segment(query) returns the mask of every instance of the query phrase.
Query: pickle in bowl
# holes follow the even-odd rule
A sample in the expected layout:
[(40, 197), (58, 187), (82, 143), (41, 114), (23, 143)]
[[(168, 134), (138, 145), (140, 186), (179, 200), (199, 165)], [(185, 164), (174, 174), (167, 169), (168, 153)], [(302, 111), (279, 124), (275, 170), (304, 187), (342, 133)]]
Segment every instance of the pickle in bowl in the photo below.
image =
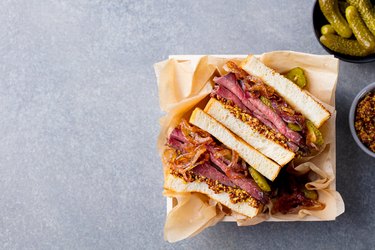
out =
[(318, 0), (315, 5), (313, 15), (313, 22), (316, 36), (326, 51), (334, 55), (338, 58), (345, 61), (357, 63), (361, 63), (375, 61), (375, 5), (375, 1), (365, 0)]

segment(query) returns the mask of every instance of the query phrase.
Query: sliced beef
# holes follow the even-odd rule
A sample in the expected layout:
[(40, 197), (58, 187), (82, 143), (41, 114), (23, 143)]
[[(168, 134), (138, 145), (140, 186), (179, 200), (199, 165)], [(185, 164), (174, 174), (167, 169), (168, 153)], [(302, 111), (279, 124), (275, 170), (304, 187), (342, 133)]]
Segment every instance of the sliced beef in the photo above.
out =
[(287, 127), (287, 125), (281, 117), (274, 111), (269, 107), (262, 102), (259, 98), (255, 98), (248, 94), (248, 96), (238, 83), (236, 77), (234, 73), (230, 73), (226, 75), (221, 77), (215, 77), (214, 80), (219, 86), (221, 85), (232, 92), (242, 103), (247, 109), (251, 111), (253, 115), (261, 121), (267, 126), (279, 132), (298, 145), (301, 143), (302, 136), (297, 132), (293, 131)]
[(224, 172), (234, 184), (238, 186), (242, 189), (246, 191), (248, 193), (254, 198), (261, 202), (262, 204), (266, 204), (267, 203), (269, 199), (268, 198), (255, 182), (254, 180), (248, 177), (246, 177), (242, 174), (234, 171), (227, 166), (222, 160), (216, 157), (215, 157), (214, 153), (210, 153), (210, 160)]
[(234, 73), (230, 73), (228, 74), (220, 77), (216, 77), (212, 80), (216, 83), (223, 86), (234, 94), (243, 102), (243, 101), (245, 98), (245, 94), (238, 83), (236, 77)]
[(184, 143), (177, 139), (172, 137), (169, 137), (168, 140), (167, 144), (175, 149), (182, 151), (181, 150), (183, 149), (184, 145)]
[(259, 98), (248, 98), (249, 102), (250, 102), (267, 117), (269, 121), (271, 121), (278, 131), (284, 135), (293, 142), (297, 144), (299, 144), (302, 138), (302, 137), (299, 133), (294, 131), (287, 127), (287, 125), (280, 116), (269, 107), (262, 102)]
[(247, 108), (241, 101), (238, 97), (229, 90), (222, 85), (216, 85), (212, 93), (212, 95), (217, 95), (228, 100), (232, 101), (232, 102), (246, 113), (251, 114), (250, 110), (247, 109)]
[[(259, 201), (265, 205), (268, 201), (268, 196), (265, 195), (255, 182), (254, 180), (248, 177), (243, 173), (244, 167), (237, 163), (234, 167), (229, 167), (229, 160), (216, 158), (213, 153), (223, 149), (223, 147), (206, 144), (207, 152), (205, 153), (209, 154), (209, 159), (208, 161), (193, 168), (191, 171), (196, 174), (213, 180), (218, 181), (222, 184), (232, 187), (237, 186), (245, 191), (255, 199)], [(184, 151), (189, 142), (187, 141), (179, 128), (175, 128), (171, 133), (168, 139), (168, 145), (184, 153)]]
[(169, 139), (175, 139), (181, 142), (187, 142), (187, 141), (181, 130), (182, 129), (176, 128), (174, 128), (169, 137)]
[[(250, 111), (242, 102), (236, 95), (222, 85), (218, 84), (220, 85), (215, 86), (214, 91), (213, 89), (212, 96), (217, 95), (227, 100), (231, 101), (244, 112), (252, 115), (258, 119), (265, 125), (270, 128), (276, 130), (274, 131), (278, 131), (276, 127), (262, 115), (262, 113), (256, 110), (255, 107), (250, 107), (254, 109)], [(223, 81), (218, 78), (214, 78), (219, 81)], [(252, 104), (247, 104), (250, 105)]]
[[(220, 86), (222, 86), (233, 94), (233, 95), (228, 94), (227, 97), (223, 96), (220, 97), (233, 101), (237, 106), (241, 108), (245, 107), (244, 111), (245, 110), (249, 110), (251, 114), (257, 118), (263, 123), (267, 126), (273, 129), (277, 127), (272, 125), (272, 123), (268, 121), (267, 117), (260, 111), (250, 102), (248, 101), (248, 97), (246, 97), (244, 92), (241, 88), (237, 82), (235, 75), (236, 74), (230, 73), (226, 75), (221, 77), (215, 77), (213, 80)], [(232, 99), (228, 99), (233, 97), (234, 95), (236, 100)], [(237, 104), (239, 99), (239, 102), (240, 100), (241, 104)], [(217, 94), (220, 95), (220, 93)]]
[(216, 181), (216, 180), (223, 184), (227, 186), (233, 187), (235, 186), (227, 176), (219, 171), (214, 167), (208, 163), (206, 163), (193, 168), (192, 172), (196, 174), (213, 180)]
[(288, 141), (287, 144), (290, 149), (294, 152), (297, 152), (299, 150), (299, 146), (292, 142)]

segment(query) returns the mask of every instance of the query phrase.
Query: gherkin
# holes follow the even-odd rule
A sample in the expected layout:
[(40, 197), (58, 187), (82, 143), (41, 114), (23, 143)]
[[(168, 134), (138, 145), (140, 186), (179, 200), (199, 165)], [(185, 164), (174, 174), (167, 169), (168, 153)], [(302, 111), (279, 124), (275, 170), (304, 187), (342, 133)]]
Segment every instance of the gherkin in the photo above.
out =
[(338, 5), (338, 1), (336, 0), (319, 0), (319, 3), (321, 11), (328, 21), (339, 35), (345, 38), (350, 38), (352, 35), (352, 31), (344, 17), (341, 14)]

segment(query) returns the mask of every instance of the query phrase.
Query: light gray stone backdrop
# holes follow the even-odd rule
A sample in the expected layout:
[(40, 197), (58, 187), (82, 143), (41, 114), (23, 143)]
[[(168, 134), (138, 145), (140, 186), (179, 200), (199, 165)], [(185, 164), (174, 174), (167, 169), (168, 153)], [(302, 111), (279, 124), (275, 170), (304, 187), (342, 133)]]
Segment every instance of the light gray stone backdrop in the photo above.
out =
[(353, 64), (341, 62), (337, 94), (337, 187), (346, 202), (346, 213), (333, 222), (289, 223), (266, 223), (253, 227), (238, 227), (232, 223), (221, 223), (190, 239), (171, 245), (163, 241), (163, 228), (165, 217), (165, 200), (162, 196), (162, 170), (155, 143), (159, 128), (158, 121), (162, 114), (159, 109), (156, 82), (152, 66), (155, 62), (166, 59), (169, 54), (235, 54), (260, 53), (275, 50), (291, 50), (319, 54), (327, 54), (316, 41), (313, 31), (311, 15), (314, 1), (202, 1), (193, 0), (189, 1), (51, 0), (1, 0), (0, 8), (0, 248), (5, 249), (289, 249), (369, 249), (374, 247), (375, 208), (375, 160), (361, 152), (350, 135), (348, 124), (348, 113), (351, 102), (358, 91), (367, 84), (375, 81), (375, 64)]

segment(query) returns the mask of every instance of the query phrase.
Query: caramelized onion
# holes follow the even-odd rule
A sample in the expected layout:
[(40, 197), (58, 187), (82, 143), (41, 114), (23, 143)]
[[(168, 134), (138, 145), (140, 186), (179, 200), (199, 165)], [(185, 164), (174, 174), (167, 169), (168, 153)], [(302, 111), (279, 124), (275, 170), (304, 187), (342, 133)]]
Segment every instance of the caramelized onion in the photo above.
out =
[(207, 144), (212, 142), (213, 140), (208, 132), (206, 132), (194, 126), (191, 126), (184, 118), (180, 124), (180, 128), (183, 134), (189, 143), (196, 145), (203, 144)]
[[(204, 163), (209, 160), (209, 158), (208, 154), (203, 155), (206, 151), (206, 148), (204, 144), (200, 144), (202, 145), (197, 146), (194, 150), (186, 153), (184, 153), (176, 157), (174, 161), (175, 167), (181, 169), (183, 173), (184, 172), (185, 172), (192, 169), (197, 166)], [(197, 160), (201, 159), (200, 160), (200, 161)], [(203, 156), (202, 158), (200, 157)]]
[(247, 77), (248, 75), (248, 73), (239, 67), (238, 66), (235, 62), (231, 61), (228, 61), (226, 64), (227, 67), (229, 71), (230, 72), (234, 73), (236, 75), (237, 79), (243, 79)]
[(325, 208), (325, 204), (322, 203), (317, 201), (314, 201), (312, 205), (310, 206), (298, 206), (289, 210), (289, 211), (286, 212), (289, 214), (297, 214), (300, 210), (304, 209), (311, 210), (323, 210)]
[(173, 162), (176, 158), (177, 157), (177, 153), (175, 149), (169, 147), (165, 149), (163, 153), (163, 157), (162, 155), (164, 162), (170, 163)]
[(206, 144), (207, 145), (213, 142), (212, 136), (206, 132), (202, 130), (197, 127), (190, 125), (186, 120), (182, 120), (179, 127), (175, 128), (176, 131), (170, 133), (176, 135), (181, 134), (172, 140), (171, 137), (168, 141), (169, 148), (165, 150), (163, 155), (163, 159), (170, 164), (173, 168), (177, 170), (183, 174), (197, 166), (206, 163), (209, 159), (209, 155), (207, 152)]
[(230, 159), (231, 157), (231, 150), (230, 150), (226, 148), (213, 148), (214, 154), (216, 158), (221, 158)]
[(232, 150), (232, 158), (230, 164), (229, 163), (228, 168), (232, 168), (237, 165), (237, 164), (239, 157), (238, 153), (236, 151)]

